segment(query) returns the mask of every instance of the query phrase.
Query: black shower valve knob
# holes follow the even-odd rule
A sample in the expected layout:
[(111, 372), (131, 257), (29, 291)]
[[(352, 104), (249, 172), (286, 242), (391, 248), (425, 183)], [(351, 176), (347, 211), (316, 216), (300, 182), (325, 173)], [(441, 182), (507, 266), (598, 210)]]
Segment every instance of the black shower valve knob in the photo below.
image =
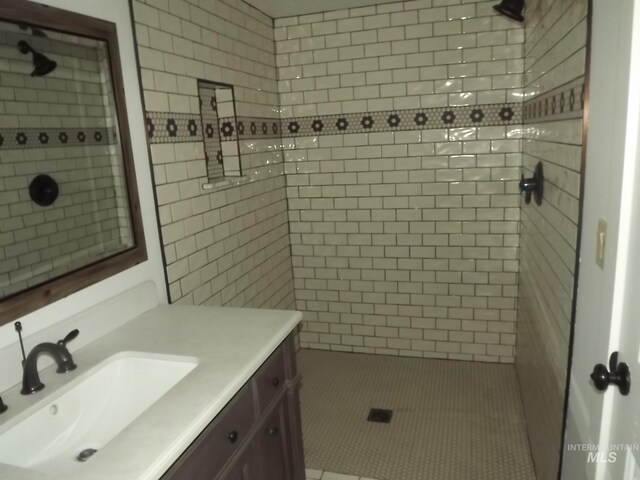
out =
[(520, 191), (525, 193), (525, 203), (530, 205), (532, 194), (535, 190), (537, 186), (537, 183), (535, 177), (525, 178), (524, 174), (523, 174), (519, 183), (519, 187)]
[(544, 178), (542, 162), (538, 162), (535, 168), (533, 176), (527, 179), (523, 174), (519, 183), (519, 190), (525, 193), (525, 203), (528, 204), (531, 202), (532, 195), (537, 205), (541, 205), (543, 196)]

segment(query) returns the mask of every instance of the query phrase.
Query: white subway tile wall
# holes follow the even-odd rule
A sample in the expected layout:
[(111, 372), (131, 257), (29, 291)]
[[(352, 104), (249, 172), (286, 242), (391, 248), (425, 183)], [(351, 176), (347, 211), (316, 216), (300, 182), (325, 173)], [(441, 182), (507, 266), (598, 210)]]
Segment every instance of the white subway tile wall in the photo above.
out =
[(428, 107), (516, 102), (522, 102), (522, 46), (524, 32), (520, 25), (495, 14), (491, 6), (496, 2), (481, 1), (443, 6), (431, 7), (431, 1), (418, 0), (274, 20), (282, 117), (288, 117)]
[[(152, 143), (151, 152), (171, 301), (177, 303), (277, 308), (294, 308), (285, 184), (280, 138), (250, 139), (240, 140), (243, 176), (233, 181), (209, 186), (201, 134), (197, 142), (182, 138), (173, 143)], [(234, 85), (237, 113), (241, 117), (261, 117), (278, 119), (278, 100), (272, 20), (240, 0), (221, 0), (214, 2), (191, 0), (135, 0), (133, 6), (146, 111), (163, 118), (199, 115), (197, 78)]]
[[(517, 183), (520, 173), (522, 124), (476, 124), (490, 108), (519, 108), (523, 95), (522, 26), (495, 14), (489, 1), (433, 6), (430, 1), (417, 0), (275, 20), (275, 33), (293, 266), (297, 308), (305, 313), (300, 340), (303, 347), (394, 355), (417, 356), (508, 363), (514, 360), (518, 260), (519, 199)], [(387, 119), (389, 127), (409, 109), (424, 109), (429, 116), (442, 107), (452, 107), (437, 115), (438, 124), (417, 123), (412, 129), (384, 128), (380, 131), (287, 137), (287, 125), (313, 116), (367, 113)], [(455, 107), (479, 106), (471, 124), (456, 128), (446, 128)], [(347, 127), (338, 118), (337, 131)]]
[[(109, 71), (104, 43), (47, 31), (47, 37), (31, 36), (16, 25), (1, 23), (0, 29), (0, 170), (2, 177), (0, 199), (0, 296), (8, 295), (43, 282), (130, 247), (132, 242), (121, 150), (117, 140), (117, 119), (112, 87), (101, 72)], [(40, 174), (49, 175), (59, 186), (59, 195), (53, 204), (46, 206), (37, 205), (30, 197), (29, 184)], [(57, 62), (57, 68), (46, 76), (30, 76), (33, 69), (32, 56), (21, 53), (17, 46), (19, 41), (26, 41), (35, 49)]]
[(521, 204), (521, 239), (516, 360), (532, 452), (538, 478), (556, 478), (561, 446), (562, 422), (572, 308), (580, 195), (581, 159), (583, 142), (581, 109), (570, 108), (571, 100), (579, 103), (584, 81), (587, 34), (587, 18), (588, 2), (584, 0), (546, 2), (531, 0), (527, 3), (525, 55), (525, 89), (526, 95), (523, 149), (523, 174), (530, 177), (537, 162), (543, 160), (545, 179), (544, 201), (540, 207)]

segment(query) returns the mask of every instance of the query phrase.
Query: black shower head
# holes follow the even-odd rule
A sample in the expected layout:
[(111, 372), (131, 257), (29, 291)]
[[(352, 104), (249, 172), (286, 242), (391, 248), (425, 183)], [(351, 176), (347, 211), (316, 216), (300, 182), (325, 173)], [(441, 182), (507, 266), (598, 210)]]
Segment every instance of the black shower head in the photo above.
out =
[(22, 40), (18, 44), (19, 51), (24, 54), (32, 53), (34, 69), (31, 74), (31, 76), (44, 76), (52, 72), (57, 67), (57, 63), (45, 56), (45, 55), (34, 50), (26, 41)]
[(521, 22), (525, 21), (522, 15), (522, 11), (524, 6), (524, 0), (502, 0), (500, 4), (494, 6), (493, 8), (500, 13), (508, 17)]

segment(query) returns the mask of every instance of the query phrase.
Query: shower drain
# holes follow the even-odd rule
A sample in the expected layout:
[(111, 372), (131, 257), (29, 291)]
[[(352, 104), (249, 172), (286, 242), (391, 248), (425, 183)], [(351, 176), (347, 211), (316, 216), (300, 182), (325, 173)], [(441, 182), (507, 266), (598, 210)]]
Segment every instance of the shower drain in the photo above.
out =
[(371, 408), (367, 417), (367, 421), (381, 423), (390, 423), (393, 414), (393, 410), (375, 408)]
[(91, 456), (97, 452), (97, 450), (92, 448), (87, 448), (80, 452), (76, 457), (78, 461), (83, 462), (87, 461)]

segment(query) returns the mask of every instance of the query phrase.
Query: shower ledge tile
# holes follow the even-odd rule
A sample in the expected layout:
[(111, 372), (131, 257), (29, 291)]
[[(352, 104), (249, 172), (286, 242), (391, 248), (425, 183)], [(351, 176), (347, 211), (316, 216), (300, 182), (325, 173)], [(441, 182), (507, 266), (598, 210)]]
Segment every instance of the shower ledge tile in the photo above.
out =
[(340, 474), (338, 473), (326, 472), (322, 475), (322, 480), (360, 480), (359, 476)]
[(306, 480), (320, 480), (323, 472), (321, 470), (311, 469), (307, 468), (305, 472), (306, 474)]

